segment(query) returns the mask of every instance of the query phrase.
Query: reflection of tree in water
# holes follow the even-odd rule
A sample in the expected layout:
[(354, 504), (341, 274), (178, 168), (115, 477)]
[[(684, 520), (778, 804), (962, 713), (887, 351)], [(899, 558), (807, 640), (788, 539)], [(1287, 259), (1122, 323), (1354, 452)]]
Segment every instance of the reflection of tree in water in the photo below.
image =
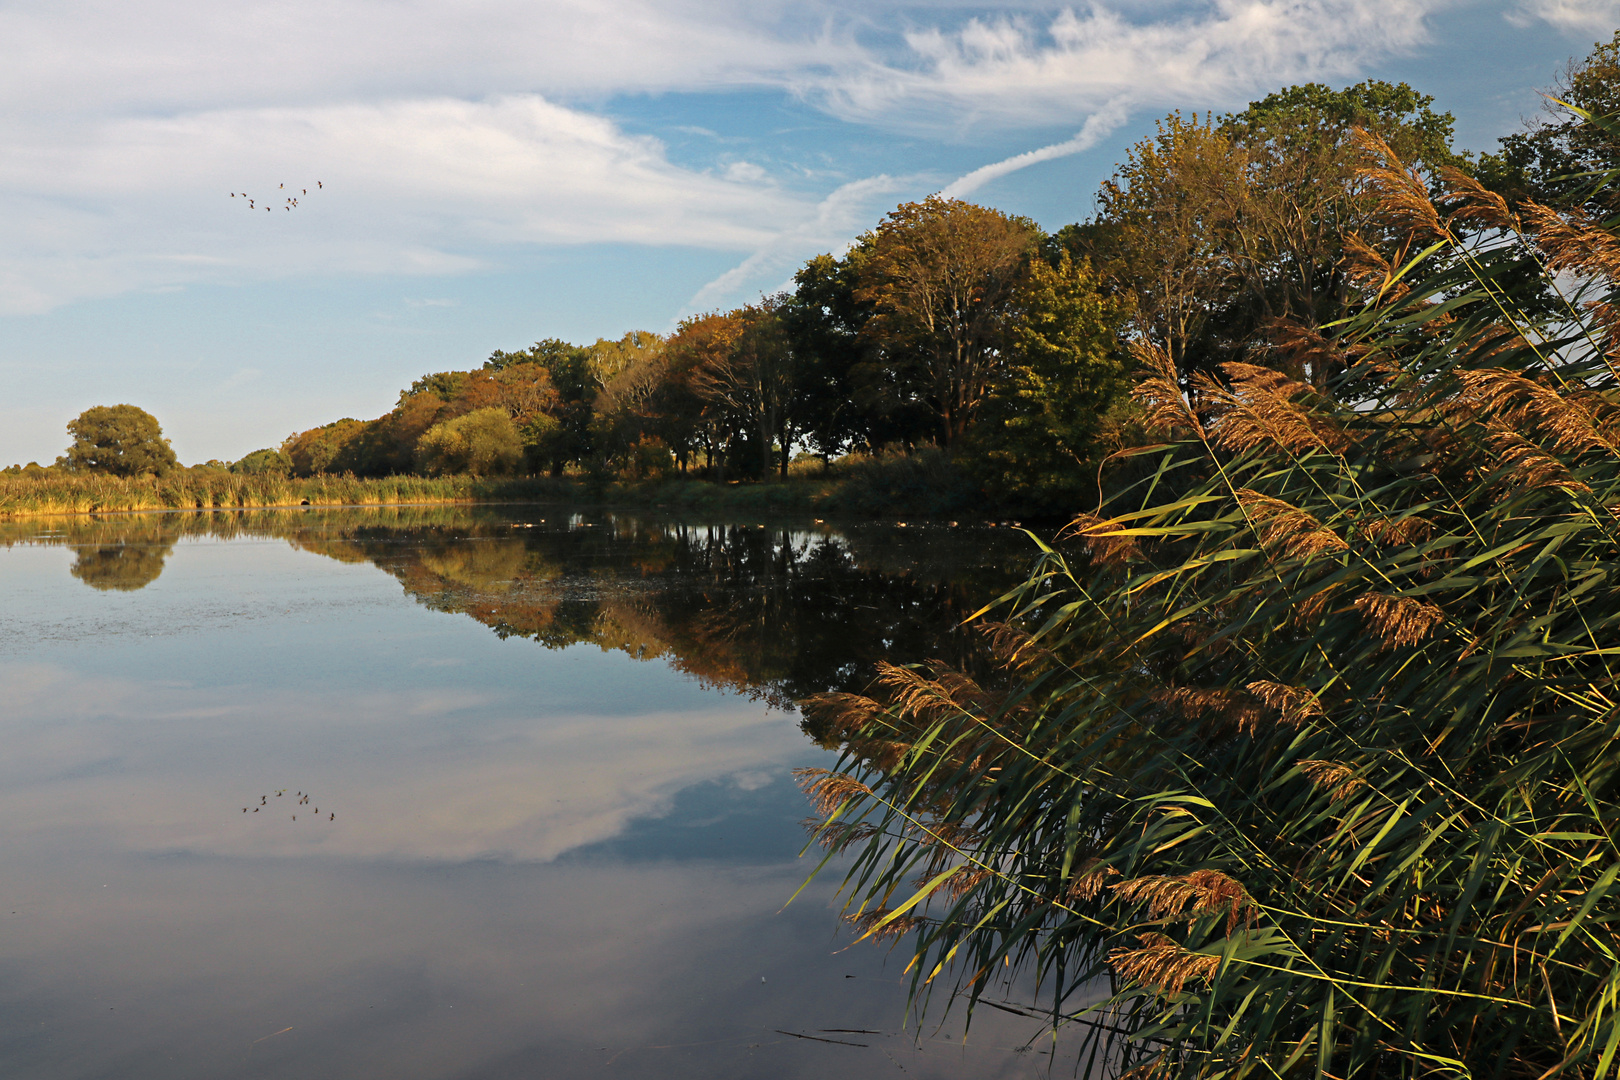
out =
[(472, 615), (503, 637), (524, 636), (552, 649), (587, 643), (642, 659), (659, 659), (709, 685), (747, 693), (782, 707), (811, 692), (864, 689), (877, 659), (905, 662), (937, 658), (971, 664), (975, 645), (956, 628), (962, 619), (1017, 580), (1031, 552), (1023, 536), (1007, 531), (862, 527), (843, 533), (820, 529), (668, 523), (617, 515), (574, 528), (513, 529), (509, 523), (430, 527), (404, 532), (355, 530), (348, 541), (359, 550), (400, 579), (408, 592), (429, 608)]
[(109, 544), (76, 547), (77, 557), (69, 572), (75, 577), (98, 590), (139, 590), (157, 579), (163, 571), (166, 558), (173, 549), (174, 543), (132, 538)]
[(508, 509), (471, 507), (394, 507), (343, 511), (252, 511), (234, 514), (170, 514), (62, 523), (45, 535), (37, 524), (0, 523), (0, 542), (70, 545), (80, 552), (73, 574), (98, 588), (137, 589), (159, 576), (165, 557), (180, 536), (278, 536), (307, 551), (348, 563), (371, 563), (395, 576), (414, 599), (433, 609), (470, 615), (504, 637), (526, 637), (550, 649), (586, 644), (645, 660), (659, 659), (705, 684), (756, 696), (779, 706), (817, 692), (865, 690), (877, 659), (903, 663), (939, 658), (972, 668), (978, 645), (957, 628), (962, 619), (1021, 579), (1033, 553), (1026, 536), (1004, 529), (861, 525), (845, 529), (692, 523), (618, 514), (568, 522), (555, 510), (549, 524), (510, 521)]

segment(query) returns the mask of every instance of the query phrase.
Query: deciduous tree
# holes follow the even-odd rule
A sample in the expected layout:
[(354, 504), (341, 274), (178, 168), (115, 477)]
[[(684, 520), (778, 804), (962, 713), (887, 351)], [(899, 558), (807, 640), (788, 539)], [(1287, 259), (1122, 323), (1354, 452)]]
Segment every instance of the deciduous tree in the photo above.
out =
[(1118, 333), (1128, 305), (1099, 291), (1096, 273), (1086, 261), (1075, 262), (1064, 253), (1055, 267), (1043, 259), (1032, 260), (1012, 303), (1017, 315), (1009, 327), (1006, 361), (966, 442), (968, 467), (990, 489), (1007, 496), (1072, 499), (1086, 481), (1095, 481), (1095, 436), (1108, 410), (1122, 403), (1129, 386), (1126, 358)]
[(916, 399), (936, 418), (941, 444), (948, 447), (963, 435), (988, 391), (1004, 345), (1008, 307), (1027, 258), (1036, 250), (1041, 233), (1031, 221), (963, 201), (934, 195), (920, 202), (902, 204), (858, 244), (863, 249), (856, 299), (871, 305), (874, 314), (862, 327), (862, 337), (883, 354), (883, 364), (896, 375), (895, 397)]
[(74, 441), (65, 454), (65, 463), (70, 470), (123, 476), (164, 475), (177, 466), (177, 458), (169, 442), (163, 435), (158, 421), (149, 413), (133, 405), (96, 406), (85, 411), (66, 426)]

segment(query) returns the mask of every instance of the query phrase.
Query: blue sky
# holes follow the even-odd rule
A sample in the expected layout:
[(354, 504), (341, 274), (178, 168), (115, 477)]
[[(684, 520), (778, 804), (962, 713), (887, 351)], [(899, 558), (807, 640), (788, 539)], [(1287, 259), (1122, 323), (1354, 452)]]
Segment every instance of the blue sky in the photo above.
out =
[(1085, 5), (827, 0), (248, 0), (4, 0), (0, 15), (0, 463), (51, 460), (66, 447), (65, 423), (89, 405), (131, 402), (156, 413), (184, 462), (233, 458), (339, 416), (374, 417), (391, 407), (399, 388), (426, 371), (473, 367), (492, 351), (554, 336), (584, 342), (638, 328), (667, 332), (684, 314), (743, 302), (782, 285), (805, 257), (842, 247), (899, 202), (942, 190), (1059, 226), (1090, 214), (1097, 184), (1167, 110), (1231, 109), (1288, 83), (1408, 80), (1457, 116), (1460, 145), (1479, 151), (1535, 114), (1561, 65), (1620, 27), (1620, 0), (1196, 0)]

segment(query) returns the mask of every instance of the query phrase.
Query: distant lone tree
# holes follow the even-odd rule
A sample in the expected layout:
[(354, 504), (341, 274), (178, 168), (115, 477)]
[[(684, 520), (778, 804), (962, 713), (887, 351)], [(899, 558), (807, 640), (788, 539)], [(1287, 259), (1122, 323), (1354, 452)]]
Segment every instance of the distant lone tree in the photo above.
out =
[(66, 426), (74, 441), (65, 455), (65, 463), (70, 470), (123, 476), (164, 475), (178, 465), (176, 456), (155, 417), (134, 405), (122, 404), (113, 406), (99, 406), (87, 410)]

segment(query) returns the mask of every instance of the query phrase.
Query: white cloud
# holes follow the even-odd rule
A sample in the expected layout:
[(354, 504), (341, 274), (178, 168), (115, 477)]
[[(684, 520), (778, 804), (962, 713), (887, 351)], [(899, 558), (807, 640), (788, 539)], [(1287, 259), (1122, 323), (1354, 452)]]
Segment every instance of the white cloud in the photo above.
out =
[(1083, 152), (1095, 145), (1125, 121), (1124, 100), (1116, 99), (1088, 118), (1080, 132), (1070, 139), (1016, 155), (971, 171), (945, 187), (940, 193), (949, 198), (961, 198), (976, 191), (985, 184), (1032, 165)]
[(724, 173), (725, 179), (736, 182), (752, 183), (765, 179), (767, 174), (761, 166), (745, 161), (737, 161), (728, 165)]
[[(734, 168), (720, 177), (673, 165), (658, 140), (627, 134), (611, 121), (527, 94), (474, 102), (444, 99), (300, 108), (214, 111), (175, 118), (126, 118), (98, 124), (65, 143), (48, 132), (12, 129), (9, 154), (0, 159), (0, 309), (35, 311), (77, 297), (190, 280), (312, 274), (446, 274), (476, 268), (503, 245), (607, 242), (748, 251), (816, 212), (816, 198), (787, 194), (761, 182), (763, 170)], [(300, 201), (296, 210), (284, 210), (284, 181)]]
[[(325, 686), (320, 691), (254, 694), (88, 676), (45, 663), (0, 665), (16, 708), (0, 721), (11, 754), (0, 768), (0, 848), (41, 831), (98, 836), (132, 851), (187, 851), (217, 855), (339, 855), (352, 858), (471, 859), (490, 855), (545, 862), (571, 849), (613, 838), (635, 819), (666, 813), (673, 794), (691, 785), (734, 777), (782, 777), (805, 753), (803, 736), (790, 719), (739, 697), (720, 696), (696, 710), (597, 715), (547, 711), (504, 691), (445, 690), (349, 691)], [(244, 781), (242, 770), (211, 765), (229, 757), (267, 763), (299, 743), (326, 747), (348, 764), (340, 777), (327, 762), (304, 762), (295, 779)], [(270, 793), (283, 784), (320, 795), (299, 823), (292, 790), (282, 799)], [(263, 795), (272, 818), (243, 816)], [(144, 801), (141, 792), (185, 793)], [(127, 813), (132, 803), (144, 806), (138, 818)]]
[(790, 281), (778, 283), (782, 275), (817, 253), (846, 250), (852, 237), (870, 222), (880, 205), (896, 192), (916, 186), (916, 178), (896, 178), (882, 175), (842, 185), (819, 203), (813, 215), (798, 224), (786, 228), (755, 249), (742, 262), (702, 286), (682, 310), (683, 315), (746, 299), (764, 289), (789, 287)]
[(1511, 24), (1523, 27), (1537, 20), (1545, 22), (1566, 33), (1595, 34), (1607, 37), (1620, 25), (1620, 3), (1615, 0), (1528, 0), (1504, 16)]
[(1028, 15), (970, 19), (961, 29), (920, 28), (906, 35), (913, 64), (875, 64), (848, 77), (804, 85), (838, 115), (870, 123), (918, 129), (967, 130), (986, 125), (1065, 123), (1121, 98), (1136, 104), (1195, 108), (1234, 103), (1253, 92), (1304, 79), (1319, 80), (1353, 76), (1372, 61), (1411, 49), (1427, 41), (1426, 15), (1440, 4), (1421, 0), (1215, 0), (1180, 18), (1133, 22), (1115, 9), (1096, 5), (1080, 12), (1067, 7), (1040, 25)]
[[(1052, 9), (1028, 3), (855, 6), (851, 0), (610, 0), (488, 0), (476, 5), (386, 0), (247, 0), (229, 6), (185, 0), (116, 5), (97, 0), (21, 0), (0, 14), (0, 312), (38, 312), (75, 299), (198, 282), (244, 282), (299, 275), (446, 275), (492, 266), (511, 245), (585, 244), (682, 245), (751, 254), (692, 300), (701, 306), (780, 271), (803, 252), (842, 246), (875, 209), (854, 194), (896, 191), (897, 181), (840, 176), (785, 186), (736, 152), (708, 162), (673, 162), (663, 145), (599, 114), (602, 101), (633, 93), (764, 88), (793, 92), (844, 120), (927, 138), (1088, 122), (1085, 134), (973, 171), (951, 188), (964, 193), (989, 179), (1091, 145), (1119, 112), (1149, 107), (1226, 105), (1291, 80), (1344, 77), (1425, 40), (1425, 15), (1438, 0), (1201, 0), (1164, 12), (1149, 5)], [(226, 192), (280, 195), (276, 183), (307, 184), (327, 180), (294, 211), (246, 212)]]

